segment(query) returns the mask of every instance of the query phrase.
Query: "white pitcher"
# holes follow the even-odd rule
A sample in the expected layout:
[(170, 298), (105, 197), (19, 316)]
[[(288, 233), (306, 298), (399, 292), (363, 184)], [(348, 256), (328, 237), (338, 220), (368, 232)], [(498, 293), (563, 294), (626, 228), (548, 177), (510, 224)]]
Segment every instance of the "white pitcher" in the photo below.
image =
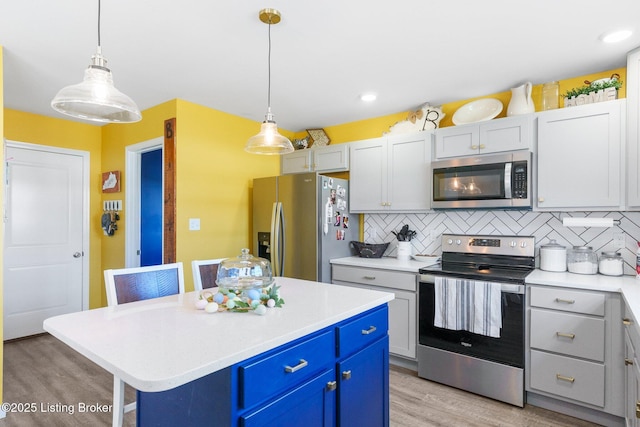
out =
[(526, 114), (535, 112), (535, 107), (531, 97), (532, 87), (532, 82), (526, 82), (525, 84), (511, 89), (512, 93), (511, 99), (508, 105), (507, 112), (507, 116)]

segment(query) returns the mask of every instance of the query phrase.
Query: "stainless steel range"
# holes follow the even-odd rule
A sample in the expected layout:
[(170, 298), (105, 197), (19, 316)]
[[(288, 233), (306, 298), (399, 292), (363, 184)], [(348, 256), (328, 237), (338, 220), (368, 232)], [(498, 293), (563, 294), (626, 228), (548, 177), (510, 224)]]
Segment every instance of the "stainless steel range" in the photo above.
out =
[(534, 237), (442, 234), (442, 259), (440, 264), (420, 269), (419, 300), (419, 310), (418, 376), (435, 381), (518, 406), (524, 406), (524, 368), (525, 278), (534, 268)]

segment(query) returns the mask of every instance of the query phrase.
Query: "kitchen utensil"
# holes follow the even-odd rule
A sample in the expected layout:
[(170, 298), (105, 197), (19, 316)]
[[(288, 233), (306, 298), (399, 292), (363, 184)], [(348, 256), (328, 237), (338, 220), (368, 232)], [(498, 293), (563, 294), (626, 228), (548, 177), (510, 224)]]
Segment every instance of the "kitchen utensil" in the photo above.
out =
[(566, 247), (563, 246), (557, 243), (555, 239), (551, 239), (549, 243), (540, 247), (540, 269), (542, 270), (556, 272), (563, 272), (567, 270), (567, 256)]
[(503, 107), (502, 102), (494, 98), (485, 98), (470, 102), (457, 109), (452, 118), (453, 123), (456, 125), (460, 125), (490, 120), (494, 118), (502, 111)]
[(535, 107), (531, 98), (532, 86), (532, 82), (526, 82), (525, 84), (511, 89), (512, 95), (507, 110), (507, 116), (526, 114), (535, 112)]

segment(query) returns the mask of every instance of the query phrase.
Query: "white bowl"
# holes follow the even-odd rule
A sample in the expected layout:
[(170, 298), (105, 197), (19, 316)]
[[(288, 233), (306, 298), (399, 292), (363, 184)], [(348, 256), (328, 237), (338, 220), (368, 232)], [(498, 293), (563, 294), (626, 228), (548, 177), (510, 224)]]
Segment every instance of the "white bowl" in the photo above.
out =
[(473, 101), (462, 106), (453, 115), (452, 120), (455, 125), (460, 125), (490, 120), (496, 117), (503, 110), (503, 105), (500, 100), (493, 98), (486, 98)]
[(411, 255), (413, 259), (417, 261), (424, 262), (426, 267), (437, 263), (440, 261), (440, 256), (426, 255), (422, 255), (419, 254), (415, 255)]

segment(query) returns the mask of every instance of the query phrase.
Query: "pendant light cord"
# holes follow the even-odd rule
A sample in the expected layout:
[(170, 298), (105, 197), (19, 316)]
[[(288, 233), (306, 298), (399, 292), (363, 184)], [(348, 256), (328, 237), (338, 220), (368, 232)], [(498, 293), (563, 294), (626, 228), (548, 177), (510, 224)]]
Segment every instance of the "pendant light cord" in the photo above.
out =
[(271, 110), (270, 108), (271, 100), (271, 19), (269, 19), (268, 30), (268, 111), (270, 114)]
[(101, 17), (101, 0), (98, 0), (98, 15), (97, 30), (98, 30), (97, 34), (98, 38), (97, 37), (98, 43), (98, 47), (102, 46), (101, 45), (100, 27)]

